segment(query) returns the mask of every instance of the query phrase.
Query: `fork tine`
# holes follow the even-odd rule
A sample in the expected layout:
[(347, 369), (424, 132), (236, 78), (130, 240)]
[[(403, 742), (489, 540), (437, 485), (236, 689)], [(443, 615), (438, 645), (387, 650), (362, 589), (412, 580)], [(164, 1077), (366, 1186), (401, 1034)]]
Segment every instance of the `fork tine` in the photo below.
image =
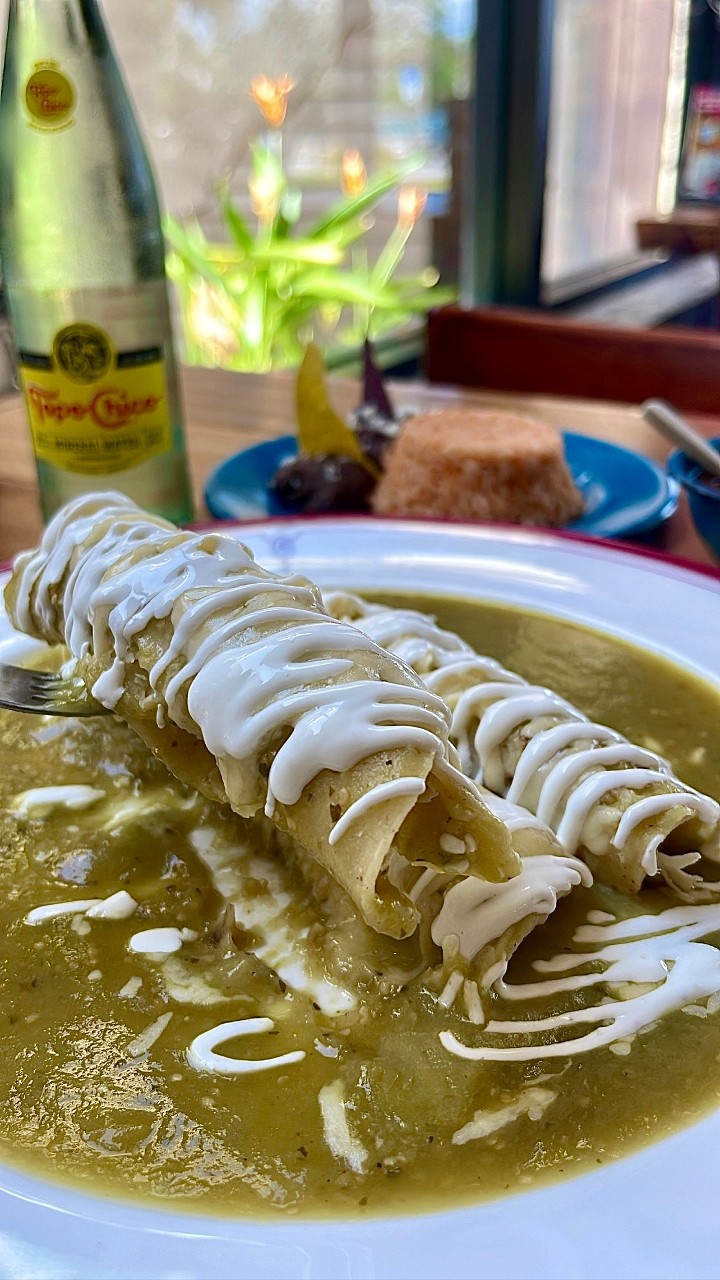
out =
[(64, 677), (60, 674), (33, 670), (0, 663), (0, 707), (28, 713), (65, 716), (85, 716), (106, 714), (107, 710), (94, 700), (80, 680)]

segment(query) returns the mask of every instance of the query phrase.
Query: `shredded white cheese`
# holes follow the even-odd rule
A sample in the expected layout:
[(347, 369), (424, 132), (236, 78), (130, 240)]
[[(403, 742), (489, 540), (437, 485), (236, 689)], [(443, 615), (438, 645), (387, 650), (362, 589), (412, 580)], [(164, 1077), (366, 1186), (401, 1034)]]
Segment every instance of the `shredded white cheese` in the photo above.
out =
[(339, 1055), (339, 1050), (337, 1047), (326, 1044), (317, 1037), (314, 1041), (314, 1047), (319, 1054), (327, 1058), (337, 1058)]
[(137, 910), (138, 903), (126, 890), (121, 890), (88, 908), (86, 916), (91, 919), (102, 919), (119, 920), (128, 918)]
[(17, 818), (25, 819), (46, 817), (56, 809), (63, 808), (73, 811), (87, 809), (99, 801), (105, 799), (105, 792), (87, 785), (60, 785), (32, 789), (16, 794), (10, 812)]
[(364, 1146), (350, 1131), (347, 1114), (343, 1083), (339, 1078), (321, 1089), (318, 1096), (322, 1117), (325, 1140), (334, 1157), (342, 1161), (354, 1172), (359, 1174), (363, 1172), (368, 1153)]
[(133, 1058), (141, 1056), (149, 1050), (159, 1038), (173, 1017), (173, 1013), (169, 1012), (160, 1016), (128, 1044), (128, 1054)]
[(154, 955), (161, 955), (170, 954), (179, 950), (182, 946), (183, 942), (195, 940), (198, 935), (192, 930), (185, 928), (180, 929), (176, 927), (160, 927), (140, 931), (130, 937), (128, 944), (129, 952)]
[[(39, 924), (47, 920), (64, 915), (83, 916), (94, 919), (105, 919), (116, 920), (128, 918), (137, 908), (137, 903), (126, 890), (121, 890), (104, 899), (100, 898), (67, 900), (63, 902), (46, 904), (33, 909), (25, 916), (25, 922), (32, 925)], [(87, 933), (89, 925), (82, 931)]]
[(42, 905), (31, 910), (25, 917), (25, 923), (33, 925), (43, 923), (44, 921), (68, 914), (77, 915), (83, 915), (91, 908), (101, 903), (102, 899), (94, 898), (92, 899), (80, 899)]
[(492, 1111), (477, 1110), (471, 1121), (453, 1134), (451, 1142), (455, 1145), (463, 1145), (470, 1141), (488, 1137), (524, 1115), (528, 1115), (531, 1120), (539, 1120), (557, 1096), (555, 1091), (538, 1087), (531, 1087), (526, 1090), (512, 1103), (503, 1108)]
[(119, 997), (124, 998), (134, 998), (138, 993), (142, 985), (142, 978), (135, 976), (130, 978), (118, 992)]

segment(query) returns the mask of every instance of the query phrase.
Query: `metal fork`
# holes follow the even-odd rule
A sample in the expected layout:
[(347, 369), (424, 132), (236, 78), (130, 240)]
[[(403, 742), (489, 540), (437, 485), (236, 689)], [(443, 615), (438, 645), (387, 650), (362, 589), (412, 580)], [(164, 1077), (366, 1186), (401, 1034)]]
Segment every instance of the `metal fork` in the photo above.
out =
[(79, 678), (55, 673), (23, 668), (12, 665), (0, 663), (0, 707), (22, 712), (61, 716), (92, 716), (110, 713), (108, 709), (95, 700)]

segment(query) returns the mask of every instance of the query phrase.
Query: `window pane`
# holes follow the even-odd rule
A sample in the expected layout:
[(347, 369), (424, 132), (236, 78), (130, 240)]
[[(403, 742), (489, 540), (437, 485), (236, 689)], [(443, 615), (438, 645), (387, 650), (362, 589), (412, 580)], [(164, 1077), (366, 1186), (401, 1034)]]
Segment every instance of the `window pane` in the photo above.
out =
[(690, 0), (557, 0), (553, 44), (553, 65), (542, 267), (543, 283), (553, 285), (567, 277), (612, 267), (636, 255), (635, 219), (655, 211), (667, 211), (673, 204), (680, 144)]

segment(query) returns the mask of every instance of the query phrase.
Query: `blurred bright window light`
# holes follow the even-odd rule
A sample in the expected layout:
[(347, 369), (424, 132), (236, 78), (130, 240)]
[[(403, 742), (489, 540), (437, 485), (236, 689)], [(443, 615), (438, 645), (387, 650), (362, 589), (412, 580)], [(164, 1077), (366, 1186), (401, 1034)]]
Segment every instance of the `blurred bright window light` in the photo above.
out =
[(638, 256), (634, 222), (643, 215), (668, 212), (674, 204), (681, 144), (691, 0), (556, 0), (542, 267), (543, 283), (552, 285), (570, 277), (610, 270)]

